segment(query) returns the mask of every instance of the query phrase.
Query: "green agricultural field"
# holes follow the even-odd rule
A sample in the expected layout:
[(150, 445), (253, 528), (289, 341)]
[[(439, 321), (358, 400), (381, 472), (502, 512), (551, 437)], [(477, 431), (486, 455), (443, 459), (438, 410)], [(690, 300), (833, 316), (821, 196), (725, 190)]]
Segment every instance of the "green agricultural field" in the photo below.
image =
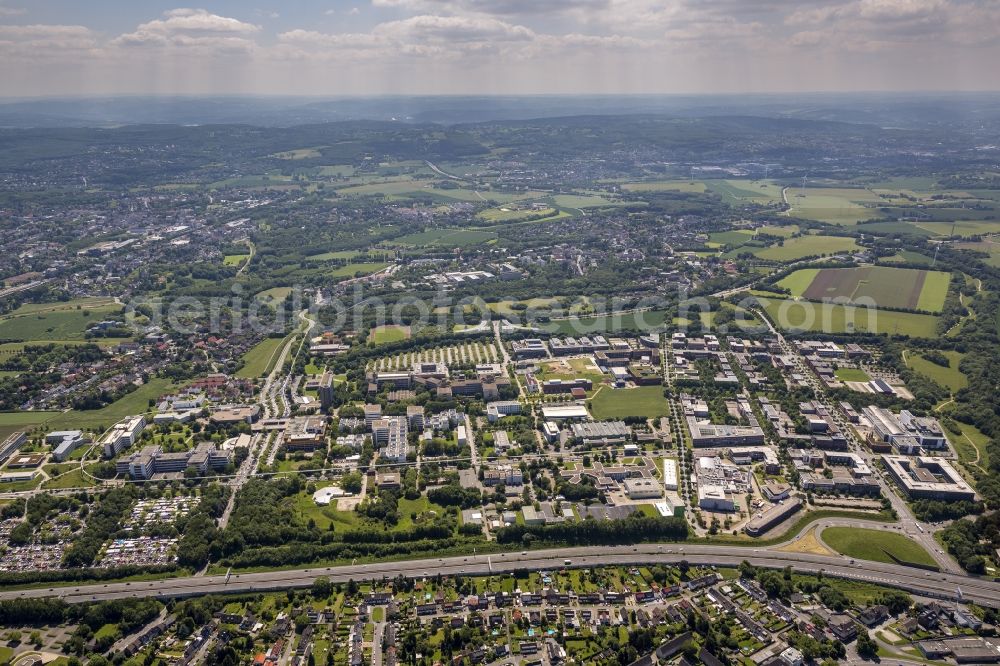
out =
[(786, 238), (788, 238), (800, 231), (799, 225), (794, 224), (789, 224), (781, 226), (772, 226), (770, 225), (757, 228), (757, 233)]
[(781, 201), (781, 193), (782, 187), (769, 181), (762, 181), (742, 179), (743, 180), (733, 179), (729, 180), (708, 180), (704, 182), (708, 189), (718, 194), (728, 203), (737, 205), (751, 203), (765, 205)]
[(280, 348), (284, 342), (284, 338), (266, 338), (243, 355), (244, 366), (236, 372), (236, 376), (247, 378), (259, 377), (265, 375), (273, 365), (278, 356)]
[(864, 233), (883, 234), (893, 234), (908, 235), (920, 237), (930, 237), (936, 235), (935, 232), (922, 228), (911, 222), (901, 221), (887, 221), (885, 222), (877, 222), (857, 225), (857, 230)]
[(839, 368), (835, 370), (835, 377), (842, 382), (867, 382), (871, 379), (865, 371), (858, 368)]
[(255, 298), (259, 301), (264, 303), (275, 304), (279, 303), (289, 296), (292, 292), (292, 287), (275, 287), (260, 292), (255, 295)]
[(878, 260), (883, 263), (904, 263), (926, 265), (932, 264), (932, 258), (916, 252), (908, 250), (904, 250), (894, 255)]
[(900, 534), (884, 530), (876, 530), (853, 527), (828, 527), (821, 532), (820, 537), (822, 541), (838, 552), (849, 557), (885, 563), (917, 564), (936, 568), (936, 562), (925, 549), (914, 541)]
[(362, 275), (366, 275), (377, 272), (386, 268), (388, 264), (381, 262), (362, 262), (358, 263), (347, 264), (331, 271), (326, 274), (332, 277), (353, 277), (358, 274)]
[(92, 430), (109, 427), (127, 416), (149, 412), (149, 401), (157, 399), (175, 389), (176, 385), (165, 378), (154, 378), (115, 402), (101, 409), (85, 411), (72, 411), (61, 413), (46, 423), (47, 427), (54, 430), (69, 429)]
[(512, 316), (517, 315), (522, 316), (526, 310), (514, 306), (526, 306), (526, 309), (531, 310), (550, 309), (559, 305), (560, 301), (556, 298), (535, 298), (519, 301), (514, 301), (506, 300), (489, 303), (482, 301), (477, 302), (475, 308), (480, 310), (484, 307), (500, 315)]
[(250, 255), (248, 254), (235, 254), (231, 255), (225, 255), (223, 261), (224, 265), (229, 266), (233, 266), (237, 267), (241, 265), (244, 261), (248, 259)]
[(347, 250), (345, 251), (335, 251), (312, 255), (306, 257), (306, 261), (318, 261), (341, 260), (352, 260), (364, 255), (366, 253), (356, 250)]
[(780, 287), (788, 289), (792, 297), (798, 298), (802, 296), (812, 283), (820, 269), (813, 268), (795, 271), (776, 283)]
[(1000, 243), (996, 242), (995, 237), (984, 237), (981, 241), (962, 243), (955, 246), (955, 248), (972, 250), (988, 254), (988, 257), (982, 260), (988, 265), (996, 268), (1000, 268)]
[(803, 190), (796, 187), (788, 189), (787, 198), (790, 205), (789, 216), (816, 220), (832, 224), (852, 226), (861, 221), (883, 217), (882, 213), (875, 208), (866, 207), (862, 204), (874, 205), (883, 202), (877, 195), (865, 189), (839, 188), (820, 188), (808, 187)]
[(937, 317), (933, 315), (864, 308), (854, 306), (763, 298), (759, 298), (771, 320), (779, 327), (786, 330), (803, 330), (815, 332), (846, 333), (863, 331), (913, 337), (937, 338)]
[(667, 401), (663, 395), (663, 388), (659, 386), (641, 386), (636, 388), (618, 389), (603, 387), (589, 402), (592, 413), (596, 419), (603, 419), (622, 418), (630, 416), (640, 416), (650, 418), (655, 418), (669, 415), (669, 407)]
[(920, 292), (917, 309), (930, 312), (940, 312), (943, 308), (947, 295), (950, 282), (950, 274), (939, 271), (929, 271), (925, 273), (923, 287)]
[(637, 182), (625, 183), (620, 186), (623, 191), (634, 192), (658, 192), (671, 191), (700, 193), (705, 191), (706, 187), (705, 183), (698, 181), (648, 181), (646, 182)]
[(20, 412), (0, 412), (0, 441), (3, 441), (8, 436), (14, 432), (21, 430), (29, 430), (32, 428), (46, 423), (59, 414), (56, 412), (26, 411)]
[(286, 151), (274, 154), (271, 157), (284, 160), (298, 160), (318, 158), (322, 156), (322, 154), (318, 148), (301, 148), (303, 149), (298, 149)]
[(32, 341), (71, 340), (84, 340), (87, 328), (94, 323), (107, 319), (122, 319), (122, 306), (108, 300), (88, 299), (55, 304), (51, 303), (26, 305), (0, 318), (0, 339)]
[[(917, 222), (915, 225), (932, 233), (937, 236), (957, 236), (961, 237), (980, 236), (1000, 233), (1000, 221), (990, 220), (960, 220), (953, 222), (949, 220), (937, 222)], [(962, 213), (961, 209), (957, 209), (955, 213)]]
[(506, 203), (518, 201), (537, 200), (548, 196), (548, 193), (534, 190), (519, 192), (512, 192), (494, 191), (486, 189), (478, 191), (458, 189), (454, 190), (448, 189), (439, 189), (434, 192), (445, 197), (468, 201), (487, 201), (501, 203)]
[(347, 187), (343, 187), (336, 190), (338, 195), (343, 197), (358, 196), (395, 195), (414, 194), (419, 194), (427, 192), (439, 192), (430, 188), (431, 180), (398, 179), (388, 180)]
[(592, 195), (559, 194), (552, 197), (552, 199), (556, 205), (561, 207), (579, 209), (622, 205), (622, 202), (610, 201), (604, 197)]
[(265, 188), (269, 187), (280, 188), (285, 188), (297, 186), (299, 185), (293, 182), (292, 176), (275, 172), (267, 174), (241, 176), (217, 181), (208, 185), (209, 189), (222, 189), (234, 187), (247, 188)]
[(352, 165), (326, 165), (319, 167), (316, 171), (316, 175), (323, 177), (341, 177), (348, 178), (354, 175), (356, 170)]
[(942, 309), (950, 280), (949, 274), (942, 272), (897, 268), (885, 266), (863, 266), (854, 268), (807, 269), (794, 272), (776, 284), (788, 288), (794, 297), (802, 297), (812, 300), (839, 299), (862, 302), (869, 298), (880, 307), (915, 309), (930, 312), (938, 312)]
[(555, 208), (550, 206), (540, 210), (536, 210), (529, 207), (525, 208), (513, 208), (505, 206), (495, 208), (487, 209), (477, 214), (477, 216), (487, 222), (493, 223), (512, 222), (527, 220), (532, 219), (538, 220), (552, 216), (558, 212)]
[(793, 261), (806, 257), (846, 253), (850, 253), (861, 249), (853, 238), (845, 237), (814, 235), (808, 235), (785, 239), (781, 245), (775, 245), (753, 252), (756, 257), (770, 261)]
[(712, 243), (716, 243), (720, 245), (727, 245), (734, 248), (742, 247), (752, 240), (754, 236), (754, 232), (750, 230), (731, 230), (733, 231), (719, 232), (709, 234), (709, 238)]
[(906, 355), (907, 366), (951, 391), (956, 392), (968, 386), (968, 381), (966, 377), (959, 369), (959, 365), (964, 355), (960, 352), (950, 350), (941, 352), (949, 359), (949, 367), (946, 368), (930, 361), (917, 354), (910, 353)]
[(422, 232), (410, 234), (396, 238), (391, 241), (393, 245), (444, 247), (459, 247), (483, 244), (497, 239), (497, 234), (491, 232), (467, 229), (428, 229)]
[(628, 314), (584, 316), (555, 320), (540, 326), (556, 335), (571, 335), (575, 336), (631, 330), (649, 331), (662, 329), (665, 325), (667, 311), (657, 310)]
[(407, 340), (410, 336), (410, 330), (408, 326), (390, 325), (372, 327), (369, 337), (369, 341), (376, 345), (385, 344)]

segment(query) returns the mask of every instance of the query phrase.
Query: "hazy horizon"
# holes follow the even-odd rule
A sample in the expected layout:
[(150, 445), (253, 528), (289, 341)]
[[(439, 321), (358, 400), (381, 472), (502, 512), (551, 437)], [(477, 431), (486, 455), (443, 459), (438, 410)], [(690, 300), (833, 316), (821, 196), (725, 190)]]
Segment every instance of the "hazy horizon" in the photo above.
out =
[(340, 0), (285, 3), (269, 0), (252, 3), (222, 0), (187, 8), (160, 1), (135, 3), (107, 0), (78, 3), (71, 0), (0, 0), (0, 63), (4, 99), (59, 97), (250, 95), (325, 97), (398, 95), (785, 94), (890, 91), (906, 92), (997, 91), (1000, 87), (1000, 4), (986, 0), (766, 0), (762, 2), (679, 0), (669, 3), (652, 0)]

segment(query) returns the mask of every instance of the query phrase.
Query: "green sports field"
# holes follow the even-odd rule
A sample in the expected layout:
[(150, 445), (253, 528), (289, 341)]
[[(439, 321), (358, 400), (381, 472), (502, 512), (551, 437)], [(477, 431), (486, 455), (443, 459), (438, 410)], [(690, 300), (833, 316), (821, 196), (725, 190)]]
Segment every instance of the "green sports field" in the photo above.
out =
[(410, 338), (410, 330), (408, 326), (390, 325), (385, 325), (372, 328), (369, 337), (369, 342), (376, 345), (397, 342)]
[(591, 411), (596, 419), (603, 419), (622, 418), (630, 416), (639, 416), (649, 418), (655, 418), (668, 415), (669, 408), (661, 386), (643, 386), (627, 389), (613, 389), (605, 386), (594, 396), (590, 402)]
[(820, 536), (823, 542), (838, 552), (849, 557), (885, 563), (917, 564), (936, 568), (936, 562), (925, 549), (914, 541), (900, 534), (884, 530), (876, 530), (853, 527), (828, 527), (822, 531)]
[(857, 368), (839, 368), (835, 370), (835, 377), (842, 382), (866, 382), (871, 380), (868, 374), (862, 370)]

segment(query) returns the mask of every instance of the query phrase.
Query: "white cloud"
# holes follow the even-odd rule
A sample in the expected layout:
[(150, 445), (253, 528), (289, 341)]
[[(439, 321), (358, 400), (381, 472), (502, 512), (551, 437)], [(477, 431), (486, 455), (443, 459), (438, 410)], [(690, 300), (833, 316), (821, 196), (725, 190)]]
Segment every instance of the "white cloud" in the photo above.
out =
[(78, 57), (82, 53), (97, 49), (100, 44), (96, 34), (84, 26), (68, 25), (53, 25), (33, 24), (31, 25), (0, 25), (0, 54), (11, 59), (22, 58), (51, 60), (67, 56)]
[(842, 52), (911, 48), (920, 49), (926, 53), (929, 44), (967, 47), (1000, 41), (1000, 34), (995, 27), (1000, 24), (1000, 3), (976, 0), (852, 0), (794, 11), (785, 17), (785, 24), (798, 30), (789, 42), (794, 46), (823, 46), (830, 50)]
[(505, 16), (525, 16), (596, 10), (609, 8), (612, 0), (372, 0), (373, 7), (403, 9), (413, 11), (425, 11), (451, 13), (478, 13)]
[(219, 48), (225, 50), (250, 50), (254, 45), (252, 37), (261, 30), (260, 26), (211, 13), (206, 10), (181, 8), (164, 12), (164, 19), (156, 19), (140, 25), (132, 32), (121, 35), (112, 42), (115, 46), (150, 46), (192, 48)]
[[(1000, 0), (611, 0), (368, 0), (379, 12), (364, 12), (349, 5), (323, 12), (327, 16), (375, 15), (387, 20), (371, 25), (362, 20), (324, 21), (335, 26), (324, 32), (306, 23), (277, 34), (266, 10), (245, 10), (266, 26), (202, 9), (176, 8), (120, 34), (106, 35), (84, 26), (36, 25), (0, 25), (0, 70), (7, 94), (45, 90), (44, 94), (64, 92), (60, 86), (108, 85), (131, 91), (193, 90), (201, 84), (210, 92), (372, 93), (377, 92), (663, 92), (789, 89), (801, 84), (811, 89), (864, 87), (866, 81), (949, 89), (958, 73), (979, 87), (1000, 87), (1000, 75), (990, 63), (1000, 61)], [(11, 3), (24, 0), (0, 0), (0, 12)], [(75, 81), (72, 72), (82, 72), (88, 78)]]

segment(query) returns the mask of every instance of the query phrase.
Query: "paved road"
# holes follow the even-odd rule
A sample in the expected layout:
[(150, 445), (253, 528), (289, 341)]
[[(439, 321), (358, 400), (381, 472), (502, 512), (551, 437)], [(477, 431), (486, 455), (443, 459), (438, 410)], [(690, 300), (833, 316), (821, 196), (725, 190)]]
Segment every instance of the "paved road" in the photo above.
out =
[(779, 569), (790, 565), (799, 573), (823, 573), (829, 576), (890, 586), (931, 598), (964, 600), (995, 608), (1000, 607), (1000, 583), (966, 576), (926, 571), (898, 565), (864, 561), (853, 562), (846, 557), (772, 551), (762, 548), (692, 544), (676, 544), (570, 548), (497, 554), (311, 568), (235, 575), (195, 576), (148, 582), (97, 584), (0, 592), (0, 599), (40, 597), (60, 597), (70, 603), (97, 600), (134, 597), (172, 598), (207, 594), (256, 592), (309, 587), (317, 576), (327, 576), (332, 582), (358, 581), (403, 576), (417, 578), (444, 575), (489, 575), (523, 569), (538, 571), (562, 568), (566, 559), (575, 567), (651, 564), (675, 564), (682, 560), (698, 565), (738, 566), (744, 559), (759, 567)]

